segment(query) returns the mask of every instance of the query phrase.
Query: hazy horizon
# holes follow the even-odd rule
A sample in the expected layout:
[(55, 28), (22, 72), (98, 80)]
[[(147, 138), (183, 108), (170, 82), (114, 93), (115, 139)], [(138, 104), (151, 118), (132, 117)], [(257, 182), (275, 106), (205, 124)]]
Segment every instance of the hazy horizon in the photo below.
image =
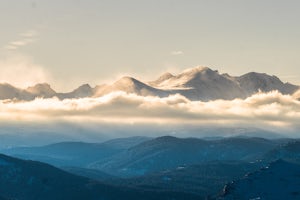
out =
[(99, 1), (91, 0), (86, 1), (74, 0), (59, 1), (55, 0), (44, 0), (40, 1), (26, 0), (17, 3), (13, 1), (1, 1), (0, 22), (3, 26), (0, 41), (0, 82), (6, 82), (23, 87), (39, 82), (48, 82), (58, 91), (72, 90), (82, 83), (90, 83), (92, 86), (112, 81), (123, 75), (130, 75), (145, 80), (155, 79), (158, 74), (168, 71), (175, 73), (194, 66), (206, 66), (234, 76), (253, 71), (275, 75), (286, 81), (299, 85), (300, 76), (298, 54), (300, 41), (298, 36), (300, 32), (298, 7), (300, 2), (291, 0), (287, 3), (283, 1), (239, 1), (231, 0), (222, 2), (216, 1), (181, 1), (177, 0), (171, 1), (110, 1), (103, 0)]

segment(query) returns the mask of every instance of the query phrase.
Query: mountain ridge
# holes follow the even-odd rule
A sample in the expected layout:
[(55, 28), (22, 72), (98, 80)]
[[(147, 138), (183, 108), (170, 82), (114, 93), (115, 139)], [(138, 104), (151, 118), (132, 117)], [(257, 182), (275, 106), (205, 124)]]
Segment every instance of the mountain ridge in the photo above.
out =
[(142, 96), (151, 96), (166, 97), (173, 94), (180, 94), (191, 100), (197, 100), (206, 101), (219, 99), (230, 100), (238, 98), (246, 98), (260, 91), (263, 92), (268, 92), (276, 90), (283, 94), (293, 94), (300, 89), (300, 86), (282, 82), (277, 76), (265, 74), (267, 73), (250, 72), (240, 76), (231, 76), (225, 73), (221, 75), (217, 70), (213, 70), (207, 67), (197, 67), (187, 69), (176, 75), (167, 72), (163, 74), (156, 80), (147, 82), (136, 79), (134, 77), (124, 76), (111, 84), (97, 85), (93, 88), (88, 84), (84, 84), (70, 92), (63, 92), (59, 93), (52, 89), (48, 83), (39, 83), (25, 89), (21, 89), (7, 83), (0, 83), (0, 100), (8, 99), (23, 100), (28, 101), (37, 98), (51, 98), (56, 97), (60, 99), (66, 99), (91, 97), (100, 97), (109, 93), (118, 91), (122, 91), (126, 93), (133, 93)]

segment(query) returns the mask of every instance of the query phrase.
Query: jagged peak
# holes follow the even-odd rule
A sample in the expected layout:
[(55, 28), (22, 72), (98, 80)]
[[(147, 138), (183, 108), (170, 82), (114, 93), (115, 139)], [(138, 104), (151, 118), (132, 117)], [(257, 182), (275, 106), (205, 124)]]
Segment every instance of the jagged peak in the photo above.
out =
[(127, 81), (132, 81), (136, 80), (132, 77), (128, 76), (124, 76), (122, 77), (118, 80)]
[(92, 87), (88, 84), (84, 84), (80, 86), (75, 90), (86, 89), (92, 89)]
[(176, 76), (174, 76), (174, 75), (168, 72), (163, 73), (157, 80), (156, 80), (148, 83), (151, 85), (151, 84), (156, 85), (168, 80)]
[(33, 86), (28, 87), (26, 90), (27, 91), (31, 93), (38, 93), (44, 91), (44, 92), (46, 91), (51, 93), (55, 93), (55, 92), (48, 83), (39, 83)]
[(166, 80), (170, 78), (174, 77), (174, 75), (168, 72), (165, 72), (165, 73), (161, 75), (158, 79), (159, 80), (164, 81), (162, 80)]
[(50, 84), (46, 83), (38, 83), (33, 86), (28, 87), (28, 89), (31, 88), (51, 88)]
[(18, 88), (8, 83), (4, 82), (2, 82), (1, 84), (0, 82), (0, 86), (12, 88)]
[(220, 75), (230, 80), (235, 81), (236, 77), (232, 76), (227, 73), (224, 73)]
[(234, 76), (231, 76), (231, 75), (227, 73), (225, 73), (221, 74), (221, 75), (228, 78), (234, 78)]
[(265, 73), (253, 72), (252, 72), (249, 72), (241, 76), (270, 76)]
[(192, 74), (197, 73), (207, 72), (214, 71), (209, 68), (204, 66), (196, 66), (198, 67), (190, 68), (189, 68), (183, 71), (182, 74), (189, 74), (194, 73)]
[(272, 79), (282, 83), (282, 82), (278, 77), (274, 75), (270, 75), (265, 73), (251, 72), (245, 74), (239, 77), (242, 78), (248, 77), (252, 79), (254, 78), (265, 79)]
[(12, 86), (12, 85), (6, 82), (0, 82), (0, 85), (7, 86)]
[(132, 85), (137, 83), (141, 83), (141, 82), (134, 78), (129, 76), (124, 76), (122, 77), (113, 84), (120, 84), (129, 85), (127, 84)]
[(46, 83), (38, 83), (32, 86), (27, 87), (29, 88), (38, 87), (50, 87), (50, 84)]
[(249, 72), (239, 77), (248, 77), (246, 76), (251, 77), (255, 77), (260, 78), (267, 77), (276, 79), (280, 80), (277, 76), (273, 75), (270, 75), (266, 73), (253, 72)]
[(72, 91), (72, 93), (83, 93), (81, 92), (88, 93), (92, 93), (93, 89), (89, 84), (84, 84), (80, 86), (79, 87)]
[(184, 70), (183, 72), (176, 76), (179, 78), (189, 79), (193, 79), (199, 77), (199, 76), (208, 77), (213, 77), (219, 75), (220, 75), (218, 71), (219, 70), (213, 70), (207, 67), (204, 67), (201, 66), (197, 67)]

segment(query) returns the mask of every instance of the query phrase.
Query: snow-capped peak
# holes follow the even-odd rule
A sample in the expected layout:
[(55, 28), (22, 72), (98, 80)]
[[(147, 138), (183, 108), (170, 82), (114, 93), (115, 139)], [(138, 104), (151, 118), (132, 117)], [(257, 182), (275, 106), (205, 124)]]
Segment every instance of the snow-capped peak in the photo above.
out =
[(124, 86), (131, 86), (135, 84), (136, 82), (140, 82), (138, 81), (137, 80), (133, 78), (128, 76), (125, 76), (123, 77), (114, 83), (113, 85), (117, 85), (122, 84)]
[(106, 94), (117, 91), (123, 91), (127, 93), (134, 93), (140, 95), (146, 96), (151, 95), (153, 96), (160, 95), (160, 93), (165, 93), (162, 91), (160, 91), (136, 79), (128, 76), (127, 76), (122, 77), (122, 78), (110, 85), (107, 85), (97, 91), (97, 96), (105, 95)]
[(200, 80), (201, 79), (210, 79), (210, 76), (214, 76), (217, 72), (210, 69), (211, 68), (205, 67), (200, 66), (198, 67), (192, 68), (184, 70), (183, 72), (175, 76), (170, 77), (164, 80), (159, 82), (158, 81), (152, 82), (157, 84), (155, 86), (159, 88), (170, 89), (177, 89), (181, 88), (181, 89), (185, 88), (185, 89), (193, 87), (189, 83), (196, 79)]
[(182, 74), (192, 74), (202, 72), (209, 71), (213, 71), (209, 68), (204, 66), (196, 66), (198, 67), (190, 68), (189, 68), (183, 71)]
[(169, 79), (174, 77), (174, 75), (168, 72), (167, 72), (163, 74), (157, 79), (157, 80), (149, 82), (150, 85), (156, 86), (165, 81)]
[(173, 77), (174, 77), (174, 75), (168, 72), (167, 72), (163, 74), (158, 78), (157, 82), (158, 81), (164, 81)]

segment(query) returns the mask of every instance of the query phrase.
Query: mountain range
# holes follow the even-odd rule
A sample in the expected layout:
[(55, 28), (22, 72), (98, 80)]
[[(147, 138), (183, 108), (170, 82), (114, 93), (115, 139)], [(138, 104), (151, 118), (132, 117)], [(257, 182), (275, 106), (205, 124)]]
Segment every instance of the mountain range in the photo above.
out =
[(249, 137), (214, 138), (177, 138), (169, 136), (155, 138), (135, 137), (115, 139), (100, 143), (66, 142), (37, 147), (26, 147), (2, 150), (0, 156), (0, 199), (18, 199), (22, 200), (33, 199), (167, 199), (260, 199), (299, 199), (300, 153), (299, 139), (269, 139)]
[(134, 177), (176, 168), (182, 166), (201, 164), (214, 161), (229, 161), (236, 160), (246, 162), (255, 162), (259, 159), (267, 157), (269, 162), (281, 157), (273, 156), (273, 151), (277, 150), (277, 146), (281, 144), (285, 144), (287, 140), (271, 140), (260, 138), (250, 137), (242, 138), (238, 137), (213, 139), (185, 138), (178, 138), (169, 136), (155, 138), (135, 137), (115, 139), (100, 143), (66, 142), (37, 147), (21, 147), (5, 149), (0, 150), (4, 154), (24, 159), (35, 160), (53, 165), (57, 167), (76, 167), (78, 171), (82, 168), (97, 170), (113, 176), (126, 177)]
[(59, 93), (53, 90), (48, 83), (41, 83), (25, 89), (21, 89), (13, 86), (7, 83), (0, 84), (0, 99), (32, 100), (36, 98), (47, 98), (58, 97), (59, 99), (93, 97), (99, 97), (108, 94), (112, 92), (121, 91), (128, 93), (132, 93), (144, 96), (154, 96), (165, 97), (174, 94), (180, 94), (191, 100), (200, 100), (205, 101), (219, 99), (231, 100), (237, 98), (246, 98), (260, 91), (265, 92), (276, 90), (284, 94), (292, 94), (297, 91), (300, 87), (289, 83), (284, 83), (277, 77), (262, 73), (251, 72), (240, 76), (231, 76), (228, 74), (220, 74), (217, 70), (213, 70), (207, 67), (196, 67), (194, 68), (188, 69), (176, 75), (174, 75), (168, 72), (161, 75), (157, 80), (151, 81), (141, 81), (134, 78), (126, 76), (111, 84), (105, 84), (92, 87), (88, 84), (85, 84), (70, 92), (64, 93)]

